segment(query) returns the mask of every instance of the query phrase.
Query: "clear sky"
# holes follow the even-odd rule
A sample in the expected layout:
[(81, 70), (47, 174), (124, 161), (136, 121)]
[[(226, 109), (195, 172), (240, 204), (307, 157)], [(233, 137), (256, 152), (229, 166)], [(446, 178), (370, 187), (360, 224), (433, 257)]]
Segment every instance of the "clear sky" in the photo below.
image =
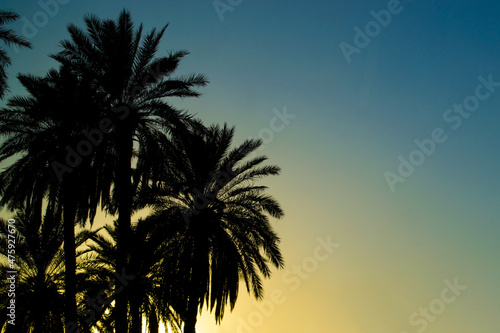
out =
[(121, 8), (129, 8), (136, 23), (144, 22), (146, 30), (169, 23), (160, 53), (184, 48), (192, 53), (181, 62), (178, 74), (205, 73), (211, 81), (199, 99), (173, 102), (197, 115), (208, 123), (228, 123), (236, 126), (236, 144), (249, 137), (262, 137), (266, 144), (262, 152), (283, 169), (282, 175), (266, 180), (272, 194), (282, 203), (286, 217), (273, 223), (281, 238), (286, 267), (266, 282), (266, 300), (257, 303), (242, 293), (233, 313), (228, 313), (220, 326), (216, 326), (212, 318), (204, 315), (198, 327), (199, 333), (324, 332), (354, 333), (471, 332), (497, 332), (500, 325), (500, 245), (499, 196), (500, 89), (500, 4), (494, 0), (479, 1), (283, 1), (219, 0), (219, 13), (211, 1), (135, 1), (59, 0), (57, 11), (54, 6), (43, 8), (44, 2), (4, 0), (0, 7), (17, 11), (24, 19), (9, 26), (27, 36), (34, 46), (32, 50), (9, 51), (14, 63), (8, 70), (12, 93), (22, 94), (14, 75), (19, 72), (41, 75), (56, 64), (46, 56), (59, 50), (58, 41), (68, 37), (65, 27), (69, 22), (82, 26), (85, 12), (116, 20)]

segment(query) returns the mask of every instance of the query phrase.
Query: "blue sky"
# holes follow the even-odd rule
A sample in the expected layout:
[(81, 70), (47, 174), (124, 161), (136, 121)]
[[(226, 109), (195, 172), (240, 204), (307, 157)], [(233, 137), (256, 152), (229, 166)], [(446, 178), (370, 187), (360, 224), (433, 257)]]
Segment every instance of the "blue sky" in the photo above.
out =
[[(347, 1), (219, 1), (236, 4), (220, 18), (212, 1), (71, 1), (59, 5), (58, 12), (30, 38), (34, 48), (10, 53), (14, 62), (8, 70), (12, 93), (23, 94), (14, 76), (18, 72), (42, 75), (55, 63), (46, 56), (58, 51), (58, 41), (68, 37), (65, 27), (69, 22), (82, 26), (84, 14), (91, 12), (102, 18), (116, 18), (122, 8), (129, 8), (136, 23), (143, 22), (146, 30), (169, 23), (159, 54), (183, 48), (192, 52), (182, 62), (178, 74), (203, 73), (211, 80), (198, 99), (172, 102), (206, 121), (236, 125), (236, 142), (265, 133), (277, 112), (291, 115), (281, 131), (273, 133), (262, 152), (283, 169), (282, 175), (265, 181), (285, 209), (286, 217), (274, 224), (281, 237), (287, 267), (284, 272), (277, 271), (266, 284), (270, 296), (273, 290), (282, 290), (285, 300), (268, 313), (243, 294), (234, 311), (217, 327), (208, 315), (201, 320), (199, 332), (309, 332), (315, 329), (327, 332), (492, 332), (499, 327), (500, 296), (498, 259), (500, 162), (497, 146), (500, 142), (500, 87), (491, 93), (455, 131), (443, 117), (447, 110), (474, 95), (481, 76), (500, 83), (499, 4), (494, 1)], [(430, 139), (435, 128), (441, 128), (447, 137), (404, 182), (397, 183), (393, 192), (384, 175), (387, 171), (397, 174), (400, 155), (407, 159), (418, 148), (413, 141)], [(343, 42), (354, 45), (355, 26), (363, 30), (374, 19), (370, 11), (380, 12), (392, 6), (398, 9), (388, 24), (370, 38), (370, 43), (347, 61), (339, 45)], [(300, 289), (294, 290), (285, 281), (295, 265), (306, 264), (318, 245), (318, 238), (329, 236), (340, 246), (301, 281)], [(409, 317), (421, 307), (438, 304), (442, 290), (456, 278), (468, 288), (428, 325), (410, 323)], [(1, 7), (14, 10), (31, 22), (44, 9), (35, 1), (4, 0)], [(27, 24), (23, 21), (9, 26), (20, 33)]]

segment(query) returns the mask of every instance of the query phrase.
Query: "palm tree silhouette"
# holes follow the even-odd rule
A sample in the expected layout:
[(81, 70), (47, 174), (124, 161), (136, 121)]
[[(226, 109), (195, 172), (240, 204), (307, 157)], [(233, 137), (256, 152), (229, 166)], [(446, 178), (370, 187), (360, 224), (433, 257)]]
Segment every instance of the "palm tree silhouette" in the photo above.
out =
[[(132, 225), (132, 233), (129, 253), (130, 257), (128, 265), (130, 271), (134, 272), (134, 278), (130, 283), (130, 296), (129, 317), (135, 329), (142, 333), (142, 322), (144, 317), (149, 332), (157, 333), (159, 329), (159, 323), (169, 324), (173, 332), (180, 332), (181, 324), (181, 318), (174, 308), (174, 302), (167, 298), (162, 297), (164, 286), (170, 278), (170, 274), (164, 274), (160, 268), (163, 261), (170, 260), (165, 249), (168, 245), (168, 241), (163, 233), (159, 233), (154, 220), (141, 219)], [(107, 234), (96, 234), (92, 235), (93, 244), (89, 245), (90, 250), (96, 255), (89, 261), (89, 266), (98, 267), (95, 275), (101, 278), (105, 276), (111, 279), (117, 257), (117, 244), (116, 220), (113, 226), (108, 225), (103, 228)], [(111, 314), (114, 310), (113, 308), (109, 308)], [(103, 281), (104, 286), (109, 281)]]
[[(91, 15), (85, 17), (86, 32), (70, 24), (68, 30), (72, 39), (61, 42), (63, 50), (52, 57), (80, 75), (91, 79), (97, 90), (105, 94), (103, 116), (112, 120), (115, 130), (111, 133), (109, 145), (101, 147), (109, 152), (107, 170), (113, 170), (112, 179), (113, 184), (112, 201), (115, 205), (106, 207), (113, 214), (118, 212), (117, 231), (117, 252), (116, 273), (121, 272), (127, 265), (127, 249), (131, 234), (131, 217), (134, 188), (140, 181), (146, 183), (151, 180), (151, 173), (144, 167), (132, 172), (134, 163), (145, 166), (155, 164), (140, 160), (147, 157), (160, 158), (152, 152), (159, 152), (158, 143), (165, 134), (165, 130), (178, 126), (181, 121), (187, 117), (167, 103), (163, 98), (199, 96), (192, 88), (205, 85), (208, 81), (201, 75), (191, 75), (186, 77), (172, 78), (171, 75), (177, 67), (181, 58), (189, 53), (185, 51), (174, 52), (165, 57), (155, 58), (159, 43), (167, 26), (158, 32), (154, 29), (142, 39), (142, 25), (136, 29), (128, 12), (123, 10), (117, 20), (103, 20)], [(116, 296), (116, 331), (127, 332), (127, 291)]]
[(197, 316), (205, 304), (211, 311), (215, 311), (216, 322), (222, 321), (227, 302), (233, 310), (237, 299), (240, 276), (244, 281), (248, 292), (259, 299), (263, 297), (261, 276), (270, 277), (271, 271), (268, 264), (282, 269), (284, 263), (279, 247), (279, 239), (270, 224), (268, 215), (279, 219), (283, 216), (283, 212), (276, 200), (264, 193), (267, 187), (254, 185), (255, 180), (268, 176), (280, 174), (277, 166), (259, 166), (267, 159), (264, 155), (248, 159), (263, 143), (259, 140), (247, 140), (231, 150), (234, 128), (211, 126), (206, 128), (199, 122), (193, 121), (188, 130), (175, 132), (172, 140), (165, 143), (164, 149), (169, 151), (171, 165), (159, 193), (164, 195), (158, 198), (154, 213), (149, 217), (158, 227), (157, 232), (164, 235), (168, 242), (166, 255), (169, 259), (162, 262), (162, 273), (170, 276), (164, 290), (165, 297), (173, 301), (183, 301), (175, 305), (184, 322), (184, 333), (194, 333)]
[[(2, 26), (19, 18), (18, 14), (12, 11), (0, 10), (0, 40), (4, 42), (8, 46), (12, 45), (26, 47), (31, 48), (31, 44), (25, 39), (15, 34), (13, 30), (2, 27)], [(0, 47), (0, 99), (2, 99), (8, 89), (7, 80), (6, 67), (11, 64), (11, 60), (7, 53), (4, 49)]]
[(0, 133), (7, 138), (0, 148), (0, 162), (13, 157), (19, 158), (0, 174), (0, 189), (2, 193), (1, 205), (6, 205), (12, 210), (24, 207), (39, 211), (38, 207), (45, 197), (49, 205), (60, 205), (63, 213), (66, 275), (65, 280), (65, 319), (70, 322), (76, 322), (76, 267), (74, 243), (74, 227), (77, 222), (84, 223), (88, 217), (92, 224), (101, 195), (99, 188), (95, 186), (98, 175), (93, 165), (100, 165), (101, 155), (97, 152), (90, 158), (84, 160), (60, 182), (52, 166), (56, 162), (66, 161), (65, 147), (72, 145), (76, 146), (82, 139), (81, 129), (97, 127), (98, 118), (93, 111), (98, 109), (99, 94), (90, 92), (91, 86), (63, 67), (59, 70), (50, 70), (44, 78), (27, 75), (18, 75), (20, 82), (27, 90), (29, 95), (25, 97), (16, 96), (9, 100), (7, 108), (0, 110)]
[[(194, 89), (208, 83), (203, 75), (172, 77), (186, 51), (178, 51), (156, 59), (157, 50), (167, 26), (142, 36), (142, 25), (135, 29), (129, 13), (123, 10), (116, 21), (103, 20), (91, 15), (85, 17), (86, 31), (69, 24), (70, 40), (61, 41), (62, 51), (52, 56), (62, 66), (43, 77), (19, 75), (19, 80), (29, 93), (27, 97), (14, 96), (0, 112), (0, 135), (7, 137), (0, 147), (0, 162), (14, 157), (16, 161), (0, 174), (0, 205), (26, 213), (20, 216), (19, 245), (28, 252), (22, 254), (21, 265), (36, 264), (22, 269), (35, 277), (22, 291), (22, 295), (50, 297), (55, 301), (44, 308), (34, 301), (19, 312), (26, 330), (61, 331), (66, 323), (74, 322), (87, 331), (141, 333), (144, 318), (150, 332), (157, 333), (159, 322), (170, 324), (174, 330), (194, 333), (198, 314), (206, 304), (220, 324), (227, 305), (233, 310), (237, 299), (240, 277), (244, 280), (247, 291), (257, 298), (263, 298), (262, 277), (271, 277), (271, 266), (282, 268), (284, 263), (279, 247), (279, 240), (270, 223), (269, 216), (280, 219), (284, 214), (277, 201), (265, 193), (267, 187), (253, 184), (260, 178), (280, 173), (278, 166), (262, 166), (266, 156), (251, 157), (263, 143), (258, 140), (247, 140), (235, 148), (231, 148), (235, 128), (215, 125), (208, 127), (170, 105), (165, 98), (200, 96)], [(118, 217), (113, 226), (105, 226), (107, 236), (85, 230), (75, 237), (75, 224), (94, 220), (98, 207)], [(87, 300), (98, 294), (113, 298), (99, 311), (93, 311)], [(125, 271), (136, 276), (125, 289), (112, 277)], [(132, 224), (132, 214), (146, 207), (153, 207), (155, 213)], [(103, 119), (113, 126), (110, 132), (96, 134)], [(94, 240), (88, 249), (78, 252), (75, 246), (89, 239)], [(48, 248), (36, 252), (41, 244), (48, 244)], [(0, 24), (10, 21), (8, 14)], [(48, 210), (42, 218), (42, 206)]]
[[(15, 291), (16, 313), (15, 326), (7, 323), (9, 319), (7, 307), (10, 297), (8, 297), (9, 283), (5, 278), (0, 281), (0, 300), (1, 308), (0, 331), (5, 332), (29, 332), (34, 331), (43, 333), (62, 332), (64, 327), (64, 270), (65, 270), (63, 245), (63, 226), (60, 221), (62, 213), (60, 207), (47, 207), (43, 219), (38, 211), (26, 210), (20, 211), (13, 217), (15, 230), (15, 267), (16, 273)], [(5, 245), (9, 234), (8, 221), (0, 219), (0, 239)], [(83, 244), (88, 238), (89, 234), (78, 234), (72, 247), (76, 248)], [(3, 262), (0, 266), (2, 277), (10, 276), (6, 273), (13, 270), (8, 263)], [(2, 246), (0, 250), (0, 256), (7, 258), (8, 253), (6, 247)], [(79, 258), (82, 252), (77, 251), (75, 256)]]

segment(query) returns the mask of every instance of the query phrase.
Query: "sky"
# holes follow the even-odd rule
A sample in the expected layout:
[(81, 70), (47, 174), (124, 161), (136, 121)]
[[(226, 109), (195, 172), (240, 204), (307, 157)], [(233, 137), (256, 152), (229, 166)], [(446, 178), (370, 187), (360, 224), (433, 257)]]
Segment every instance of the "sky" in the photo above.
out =
[(57, 0), (25, 1), (3, 0), (0, 8), (16, 10), (23, 19), (8, 26), (28, 38), (34, 49), (9, 50), (13, 64), (8, 70), (11, 94), (24, 94), (14, 75), (20, 72), (41, 75), (57, 64), (47, 56), (60, 50), (58, 42), (69, 37), (65, 27), (70, 22), (82, 27), (85, 13), (115, 19), (123, 8), (129, 9), (136, 24), (142, 22), (146, 31), (169, 24), (158, 55), (182, 49), (192, 53), (183, 59), (177, 74), (202, 73), (211, 81), (198, 99), (171, 100), (174, 105), (196, 115), (208, 124), (225, 122), (236, 127), (235, 145), (252, 136), (265, 140), (261, 152), (282, 169), (282, 175), (262, 181), (283, 206), (285, 217), (272, 223), (280, 238), (286, 265), (265, 282), (265, 300), (255, 301), (242, 291), (233, 313), (227, 313), (220, 326), (207, 311), (200, 317), (197, 333), (341, 332), (346, 333), (497, 332), (500, 325), (499, 205), (500, 81), (500, 4), (496, 1), (346, 1), (250, 1), (246, 0), (138, 1)]

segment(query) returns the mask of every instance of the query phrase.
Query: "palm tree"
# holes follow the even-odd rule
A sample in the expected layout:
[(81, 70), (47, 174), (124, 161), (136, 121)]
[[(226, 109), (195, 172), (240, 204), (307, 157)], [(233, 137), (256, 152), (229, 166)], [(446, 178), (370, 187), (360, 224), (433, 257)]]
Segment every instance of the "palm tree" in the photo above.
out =
[[(45, 216), (41, 217), (40, 212), (26, 209), (20, 211), (10, 220), (0, 220), (0, 239), (3, 244), (7, 244), (8, 235), (15, 236), (14, 253), (15, 259), (13, 267), (8, 261), (0, 264), (0, 270), (3, 277), (10, 276), (7, 272), (14, 270), (18, 272), (15, 276), (15, 298), (16, 310), (15, 325), (8, 324), (7, 307), (11, 299), (8, 295), (9, 287), (9, 281), (2, 279), (0, 283), (0, 301), (1, 307), (0, 332), (39, 332), (43, 333), (62, 332), (64, 327), (64, 291), (65, 287), (64, 274), (65, 269), (63, 245), (63, 227), (60, 221), (62, 213), (60, 208), (47, 206)], [(87, 234), (79, 234), (73, 247), (77, 248), (85, 242), (88, 236)], [(8, 249), (2, 245), (0, 249), (0, 257), (8, 258)], [(78, 251), (75, 256), (80, 257), (82, 252)]]
[(195, 333), (197, 314), (205, 305), (214, 311), (217, 323), (222, 320), (227, 302), (233, 310), (237, 299), (240, 277), (244, 280), (248, 292), (258, 299), (263, 297), (261, 276), (270, 277), (271, 271), (268, 264), (282, 269), (284, 263), (279, 247), (279, 239), (270, 224), (268, 216), (281, 219), (283, 212), (276, 200), (264, 193), (267, 187), (254, 185), (254, 181), (263, 177), (280, 174), (278, 166), (260, 166), (267, 158), (263, 156), (247, 159), (263, 143), (259, 140), (247, 140), (232, 150), (231, 145), (234, 134), (234, 128), (211, 126), (205, 129), (199, 122), (193, 122), (187, 131), (178, 131), (163, 149), (170, 151), (169, 163), (176, 166), (167, 167), (169, 171), (162, 188), (163, 196), (159, 198), (154, 212), (148, 219), (158, 226), (158, 232), (164, 236), (168, 243), (166, 255), (169, 259), (162, 262), (161, 271), (168, 277), (169, 284), (164, 286), (164, 298), (182, 302), (175, 305), (184, 322), (184, 333)]
[[(0, 10), (0, 40), (4, 42), (8, 46), (14, 45), (17, 46), (21, 46), (31, 48), (31, 44), (25, 39), (15, 34), (13, 30), (4, 28), (2, 26), (19, 18), (18, 14), (12, 11)], [(11, 64), (11, 60), (7, 53), (4, 49), (0, 47), (0, 100), (4, 97), (5, 93), (8, 89), (7, 80), (6, 67)]]
[(74, 242), (74, 227), (77, 222), (83, 223), (88, 219), (93, 220), (100, 197), (99, 187), (95, 186), (98, 175), (92, 165), (100, 165), (101, 155), (93, 154), (92, 158), (85, 159), (62, 179), (58, 175), (53, 168), (54, 163), (64, 162), (67, 158), (65, 147), (75, 146), (84, 139), (80, 130), (96, 127), (98, 120), (94, 113), (98, 105), (99, 93), (90, 93), (91, 87), (84, 81), (63, 67), (58, 71), (50, 70), (44, 78), (26, 75), (18, 75), (19, 80), (29, 93), (28, 97), (16, 96), (9, 100), (7, 108), (0, 110), (0, 135), (7, 137), (0, 148), (0, 161), (17, 156), (17, 160), (0, 174), (0, 189), (2, 196), (0, 205), (6, 205), (12, 210), (22, 207), (38, 207), (45, 197), (49, 205), (59, 205), (63, 212), (66, 275), (65, 280), (65, 318), (70, 322), (76, 322), (76, 268)]
[[(163, 234), (157, 232), (157, 226), (149, 220), (141, 219), (133, 224), (129, 255), (130, 259), (128, 265), (129, 269), (134, 272), (134, 279), (129, 282), (130, 296), (129, 317), (135, 331), (142, 332), (142, 321), (144, 317), (149, 331), (157, 333), (160, 323), (169, 324), (174, 331), (180, 331), (181, 321), (169, 299), (163, 298), (162, 288), (168, 278), (159, 273), (162, 262), (171, 259), (164, 254), (167, 243)], [(106, 277), (102, 284), (108, 283), (112, 276), (117, 258), (117, 249), (116, 244), (118, 239), (116, 220), (113, 226), (104, 226), (105, 234), (95, 234), (91, 237), (94, 243), (89, 245), (90, 250), (96, 255), (88, 262), (88, 266), (95, 269), (95, 277), (89, 277), (93, 280)], [(110, 314), (115, 308), (109, 307)]]
[[(153, 175), (150, 168), (141, 168), (133, 172), (132, 166), (136, 163), (142, 165), (155, 165), (154, 160), (149, 163), (143, 159), (151, 156), (157, 160), (162, 157), (154, 153), (162, 151), (157, 147), (167, 131), (180, 124), (187, 117), (167, 103), (163, 98), (170, 97), (187, 97), (200, 95), (193, 88), (205, 85), (208, 81), (201, 75), (191, 75), (186, 77), (172, 78), (181, 58), (189, 53), (184, 51), (172, 53), (165, 57), (155, 58), (159, 43), (167, 26), (158, 31), (154, 29), (142, 39), (142, 25), (135, 29), (129, 12), (123, 10), (117, 20), (103, 20), (91, 15), (85, 17), (86, 32), (70, 24), (68, 30), (72, 38), (61, 43), (63, 50), (52, 57), (82, 76), (91, 78), (96, 90), (102, 92), (105, 96), (102, 118), (111, 119), (116, 129), (110, 134), (109, 145), (102, 147), (109, 152), (107, 165), (109, 170), (114, 170), (112, 175), (113, 189), (111, 194), (113, 204), (106, 207), (111, 214), (118, 213), (117, 234), (117, 250), (116, 273), (120, 272), (127, 266), (127, 248), (131, 234), (132, 199), (139, 182), (148, 183)], [(116, 301), (116, 331), (127, 332), (127, 292), (119, 294)]]

